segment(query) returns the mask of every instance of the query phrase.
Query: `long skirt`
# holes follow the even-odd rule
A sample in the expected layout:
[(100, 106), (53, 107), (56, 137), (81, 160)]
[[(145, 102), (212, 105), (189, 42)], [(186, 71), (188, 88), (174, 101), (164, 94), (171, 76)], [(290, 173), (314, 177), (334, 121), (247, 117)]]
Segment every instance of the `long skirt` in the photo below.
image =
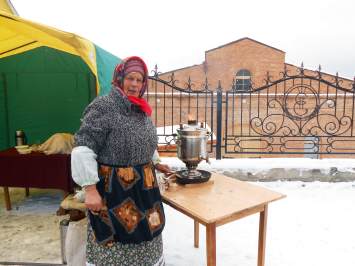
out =
[(144, 242), (140, 244), (125, 244), (117, 243), (111, 247), (104, 246), (94, 241), (90, 221), (88, 218), (88, 230), (86, 252), (86, 266), (109, 266), (114, 265), (131, 266), (165, 266), (165, 262), (163, 254), (163, 242), (161, 234), (149, 242)]

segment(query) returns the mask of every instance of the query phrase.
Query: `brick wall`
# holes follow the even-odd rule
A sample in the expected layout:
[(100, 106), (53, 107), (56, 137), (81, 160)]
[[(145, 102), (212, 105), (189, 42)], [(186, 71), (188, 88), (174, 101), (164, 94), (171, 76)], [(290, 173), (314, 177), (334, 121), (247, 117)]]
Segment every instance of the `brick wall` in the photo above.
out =
[[(301, 117), (311, 115), (319, 103), (323, 103), (319, 111), (319, 119), (305, 120), (299, 122), (305, 132), (309, 131), (316, 135), (339, 134), (345, 132), (345, 136), (355, 135), (355, 130), (352, 120), (354, 116), (354, 94), (337, 90), (332, 86), (336, 81), (337, 77), (323, 73), (322, 78), (331, 84), (326, 84), (310, 79), (298, 79), (280, 83), (258, 93), (229, 96), (228, 101), (228, 119), (226, 119), (226, 113), (222, 113), (222, 123), (223, 137), (227, 126), (227, 134), (236, 135), (241, 133), (256, 137), (260, 133), (271, 133), (276, 129), (280, 135), (285, 131), (297, 132), (298, 128), (291, 120), (283, 115), (282, 104), (287, 103), (288, 115), (297, 118), (301, 113)], [(284, 72), (285, 64), (289, 75), (299, 75), (298, 67), (285, 63), (285, 53), (279, 50), (253, 40), (246, 38), (205, 52), (205, 63), (173, 71), (173, 79), (180, 81), (174, 84), (183, 89), (191, 89), (195, 91), (201, 91), (205, 89), (203, 85), (208, 77), (209, 90), (216, 92), (219, 81), (225, 93), (231, 89), (230, 85), (239, 70), (246, 69), (250, 71), (252, 76), (253, 88), (258, 88), (266, 85), (265, 80), (269, 74), (271, 82), (281, 78), (280, 72)], [(187, 122), (187, 114), (193, 114), (198, 117), (198, 121), (204, 121), (216, 131), (216, 103), (211, 110), (211, 95), (193, 94), (188, 95), (172, 89), (167, 85), (150, 81), (148, 93), (148, 100), (153, 110), (152, 118), (157, 127), (173, 125)], [(266, 150), (268, 141), (264, 137), (250, 146), (245, 143), (251, 143), (250, 138), (245, 138), (241, 143), (250, 149)], [(303, 152), (305, 138), (295, 138), (295, 140), (286, 142), (285, 147)], [(333, 142), (333, 150), (340, 150), (355, 146), (355, 142), (343, 141)], [(260, 155), (246, 155), (242, 157), (303, 157), (303, 154), (295, 155), (276, 155), (264, 154)], [(322, 137), (320, 143), (320, 149), (323, 153), (329, 145), (324, 144), (334, 141), (326, 137)], [(344, 79), (339, 85), (351, 90), (353, 81)], [(172, 81), (172, 71), (159, 76), (161, 80)], [(352, 158), (352, 155), (335, 155), (330, 158)], [(313, 71), (305, 70), (305, 75), (316, 76)], [(281, 144), (284, 140), (275, 138), (274, 143)], [(260, 117), (253, 120), (254, 126), (251, 126), (250, 118)], [(264, 121), (263, 126), (256, 126), (260, 121)], [(241, 157), (232, 155), (223, 153), (223, 155), (233, 157)], [(328, 155), (320, 155), (319, 158), (328, 158)], [(303, 99), (306, 104), (299, 104)], [(224, 92), (223, 100), (227, 100)], [(215, 93), (212, 100), (216, 101)], [(230, 145), (229, 150), (235, 148)], [(272, 118), (272, 123), (267, 123)], [(213, 122), (211, 119), (213, 111)]]

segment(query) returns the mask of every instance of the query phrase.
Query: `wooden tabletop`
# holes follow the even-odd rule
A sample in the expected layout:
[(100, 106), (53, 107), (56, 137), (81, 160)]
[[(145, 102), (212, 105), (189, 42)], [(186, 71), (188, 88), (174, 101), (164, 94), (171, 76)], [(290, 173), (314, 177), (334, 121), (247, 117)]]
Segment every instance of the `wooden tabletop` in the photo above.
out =
[[(212, 173), (211, 180), (215, 183), (208, 185), (204, 185), (186, 189), (184, 185), (179, 184), (178, 189), (173, 192), (167, 191), (162, 194), (163, 202), (184, 213), (190, 217), (205, 225), (214, 222), (223, 221), (223, 224), (228, 223), (228, 218), (236, 215), (243, 216), (243, 212), (249, 215), (253, 213), (260, 212), (259, 208), (263, 208), (265, 204), (287, 197), (287, 195), (277, 192), (252, 184), (248, 183), (216, 173)], [(216, 224), (218, 226), (222, 224)]]

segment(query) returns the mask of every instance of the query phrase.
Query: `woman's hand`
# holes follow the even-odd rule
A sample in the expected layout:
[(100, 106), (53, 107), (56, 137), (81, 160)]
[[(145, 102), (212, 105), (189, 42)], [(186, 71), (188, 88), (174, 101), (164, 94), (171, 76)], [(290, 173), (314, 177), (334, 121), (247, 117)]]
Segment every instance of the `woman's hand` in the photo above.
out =
[(163, 173), (164, 174), (169, 173), (170, 171), (170, 167), (166, 164), (162, 164), (158, 163), (155, 165), (155, 169)]
[(93, 211), (100, 211), (102, 208), (102, 199), (96, 188), (96, 184), (88, 186), (85, 189), (85, 207), (90, 210)]

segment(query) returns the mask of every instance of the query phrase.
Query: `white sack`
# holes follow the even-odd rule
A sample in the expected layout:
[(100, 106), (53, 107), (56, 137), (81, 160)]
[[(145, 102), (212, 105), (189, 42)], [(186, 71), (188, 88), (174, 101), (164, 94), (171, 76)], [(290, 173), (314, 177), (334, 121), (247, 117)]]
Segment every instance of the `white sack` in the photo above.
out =
[(73, 148), (74, 140), (74, 136), (70, 134), (64, 133), (57, 133), (50, 137), (44, 144), (40, 146), (39, 151), (46, 154), (46, 155), (55, 154), (71, 154)]
[(87, 217), (77, 222), (70, 222), (68, 226), (65, 247), (66, 251), (67, 265), (70, 266), (86, 266), (86, 253), (87, 231)]

